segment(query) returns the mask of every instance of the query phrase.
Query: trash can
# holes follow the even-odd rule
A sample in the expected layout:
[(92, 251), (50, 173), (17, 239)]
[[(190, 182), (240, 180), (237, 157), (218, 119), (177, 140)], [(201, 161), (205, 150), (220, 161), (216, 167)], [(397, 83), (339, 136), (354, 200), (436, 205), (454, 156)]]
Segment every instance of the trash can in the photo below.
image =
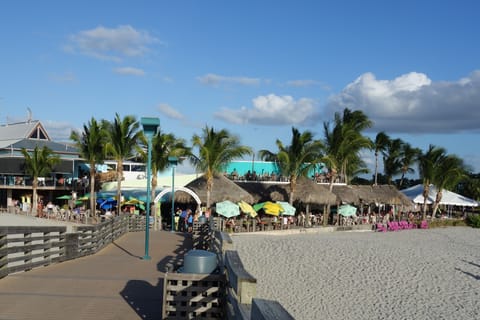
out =
[(217, 257), (215, 253), (209, 251), (203, 250), (190, 250), (184, 257), (184, 265), (182, 269), (183, 273), (208, 274), (213, 273), (217, 267)]

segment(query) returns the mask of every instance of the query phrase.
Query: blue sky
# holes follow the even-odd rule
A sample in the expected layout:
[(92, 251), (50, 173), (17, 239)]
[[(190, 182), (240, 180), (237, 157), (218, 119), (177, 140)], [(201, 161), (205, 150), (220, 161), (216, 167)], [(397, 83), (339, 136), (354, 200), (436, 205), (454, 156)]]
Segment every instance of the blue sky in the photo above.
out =
[[(289, 144), (292, 126), (314, 132), (317, 138), (323, 138), (323, 123), (345, 108), (364, 111), (375, 124), (368, 134), (372, 137), (382, 129), (393, 138), (400, 138), (425, 151), (429, 144), (441, 146), (463, 158), (475, 172), (480, 172), (480, 106), (480, 46), (478, 41), (480, 2), (472, 0), (447, 1), (225, 1), (43, 1), (3, 0), (0, 13), (1, 66), (0, 71), (0, 123), (26, 120), (30, 108), (34, 118), (42, 121), (53, 139), (65, 140), (73, 129), (78, 129), (92, 117), (112, 120), (115, 114), (160, 117), (162, 131), (172, 132), (190, 142), (191, 137), (206, 125), (228, 130), (240, 137), (242, 143), (256, 150), (265, 149), (275, 150), (276, 138)], [(365, 153), (365, 161), (374, 163), (373, 153)]]

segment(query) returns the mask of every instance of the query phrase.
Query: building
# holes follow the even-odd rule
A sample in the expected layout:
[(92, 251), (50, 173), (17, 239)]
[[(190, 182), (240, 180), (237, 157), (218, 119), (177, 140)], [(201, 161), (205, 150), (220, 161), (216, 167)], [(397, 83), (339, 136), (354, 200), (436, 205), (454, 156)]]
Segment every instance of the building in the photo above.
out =
[(40, 149), (46, 146), (59, 156), (61, 161), (54, 169), (52, 173), (46, 177), (39, 177), (38, 195), (44, 202), (49, 201), (54, 201), (58, 196), (72, 193), (83, 187), (82, 179), (77, 178), (83, 175), (80, 168), (83, 163), (76, 148), (64, 143), (60, 143), (52, 141), (41, 122), (36, 120), (29, 121), (3, 125), (0, 126), (0, 207), (4, 210), (8, 208), (12, 209), (17, 205), (23, 209), (30, 204), (32, 195), (32, 178), (26, 175), (24, 169), (25, 161), (21, 151), (24, 147), (27, 151), (32, 151), (37, 145)]

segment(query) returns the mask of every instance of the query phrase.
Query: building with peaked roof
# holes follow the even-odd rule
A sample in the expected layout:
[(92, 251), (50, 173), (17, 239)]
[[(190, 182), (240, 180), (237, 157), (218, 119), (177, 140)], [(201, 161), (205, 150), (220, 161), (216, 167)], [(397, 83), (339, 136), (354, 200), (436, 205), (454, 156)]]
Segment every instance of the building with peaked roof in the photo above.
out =
[(38, 193), (46, 201), (51, 201), (59, 194), (68, 194), (78, 189), (79, 168), (84, 162), (79, 156), (77, 149), (67, 144), (52, 141), (46, 130), (40, 121), (34, 120), (10, 124), (0, 125), (0, 208), (13, 207), (17, 200), (22, 203), (29, 203), (32, 192), (32, 178), (26, 175), (25, 170), (25, 161), (21, 150), (24, 149), (31, 151), (37, 146), (40, 148), (47, 147), (60, 157), (60, 163), (56, 165), (52, 173), (47, 177), (40, 177), (39, 182)]

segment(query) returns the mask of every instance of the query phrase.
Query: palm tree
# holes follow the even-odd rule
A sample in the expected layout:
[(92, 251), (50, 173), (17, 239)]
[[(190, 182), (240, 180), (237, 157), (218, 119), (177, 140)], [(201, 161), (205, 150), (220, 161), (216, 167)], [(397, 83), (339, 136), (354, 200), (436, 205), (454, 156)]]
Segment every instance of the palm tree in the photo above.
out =
[(390, 140), (390, 138), (386, 133), (382, 131), (377, 134), (375, 138), (374, 144), (375, 158), (375, 166), (374, 181), (374, 185), (378, 185), (378, 160), (379, 154), (384, 152)]
[(319, 161), (322, 155), (323, 145), (321, 141), (313, 139), (313, 135), (310, 131), (306, 131), (301, 134), (298, 129), (292, 127), (292, 139), (290, 145), (284, 145), (280, 140), (276, 139), (276, 144), (278, 148), (278, 152), (274, 153), (268, 150), (259, 150), (259, 156), (262, 160), (275, 162), (278, 166), (282, 175), (288, 177), (290, 182), (289, 204), (293, 204), (293, 199), (298, 177), (302, 176), (306, 177), (308, 173)]
[(109, 122), (104, 119), (102, 123), (107, 133), (108, 141), (105, 146), (106, 147), (107, 155), (110, 155), (117, 163), (117, 214), (120, 214), (121, 190), (121, 185), (123, 178), (123, 161), (133, 157), (137, 154), (143, 153), (139, 144), (141, 142), (145, 143), (146, 140), (142, 131), (139, 130), (140, 125), (134, 116), (128, 115), (121, 119), (117, 112), (113, 122)]
[(458, 182), (467, 177), (466, 169), (467, 169), (462, 159), (455, 155), (446, 155), (438, 165), (436, 169), (436, 173), (433, 178), (433, 183), (437, 190), (436, 196), (432, 211), (432, 218), (434, 218), (439, 205), (442, 199), (443, 194), (442, 189), (448, 189), (446, 190), (452, 189), (457, 186)]
[(387, 179), (387, 182), (390, 186), (392, 183), (393, 177), (401, 172), (402, 165), (401, 162), (401, 153), (402, 147), (404, 142), (400, 139), (391, 139), (387, 144), (385, 150), (381, 153), (383, 153), (384, 168), (384, 173)]
[(362, 111), (352, 111), (347, 108), (343, 110), (343, 115), (339, 113), (335, 113), (333, 127), (327, 122), (324, 123), (325, 147), (325, 155), (322, 160), (330, 169), (330, 191), (332, 191), (334, 182), (338, 173), (338, 171), (348, 184), (350, 176), (359, 171), (365, 172), (365, 163), (361, 160), (360, 151), (364, 149), (372, 149), (372, 141), (367, 137), (362, 135), (362, 131), (372, 126), (373, 123), (368, 118)]
[[(322, 160), (330, 169), (330, 181), (329, 190), (333, 191), (333, 184), (339, 171), (341, 176), (348, 182), (351, 175), (360, 172), (367, 172), (366, 166), (360, 155), (360, 151), (364, 149), (373, 149), (373, 142), (367, 137), (362, 135), (362, 131), (372, 126), (373, 123), (368, 118), (362, 111), (352, 111), (347, 108), (343, 110), (343, 115), (337, 112), (335, 113), (333, 125), (328, 122), (323, 122), (324, 134), (325, 154)], [(330, 211), (330, 204), (324, 209), (324, 226), (328, 221), (328, 215)]]
[(104, 127), (92, 117), (88, 123), (83, 125), (83, 132), (73, 131), (71, 132), (70, 139), (74, 141), (82, 158), (86, 160), (89, 165), (90, 185), (90, 211), (94, 216), (96, 213), (95, 178), (96, 164), (101, 164), (105, 158), (105, 150), (104, 146), (106, 142)]
[(411, 166), (415, 163), (418, 158), (418, 156), (421, 152), (420, 148), (416, 148), (412, 147), (409, 143), (404, 142), (402, 145), (400, 153), (400, 157), (401, 171), (402, 173), (399, 185), (400, 190), (402, 188), (405, 176), (407, 173), (411, 174), (415, 173), (415, 171)]
[(251, 148), (249, 147), (240, 145), (239, 138), (230, 134), (227, 130), (223, 129), (219, 131), (215, 131), (213, 127), (209, 128), (207, 125), (203, 130), (202, 136), (194, 135), (192, 138), (193, 147), (198, 149), (198, 156), (192, 155), (190, 158), (193, 164), (199, 171), (204, 172), (207, 183), (207, 200), (206, 207), (210, 208), (210, 197), (213, 186), (213, 180), (214, 176), (221, 173), (229, 162), (235, 159), (252, 154)]
[[(183, 160), (183, 158), (190, 155), (191, 151), (189, 147), (187, 147), (184, 139), (177, 138), (172, 134), (165, 134), (159, 130), (152, 139), (152, 157), (151, 168), (152, 172), (151, 189), (151, 199), (155, 199), (155, 193), (157, 185), (157, 172), (164, 171), (169, 165), (168, 157), (174, 156), (180, 159), (180, 164)], [(156, 214), (156, 203), (154, 203), (154, 211)], [(161, 219), (160, 221), (160, 227), (161, 225)]]
[(435, 177), (438, 172), (438, 168), (441, 163), (446, 156), (446, 151), (444, 148), (433, 145), (429, 145), (428, 150), (424, 153), (419, 154), (418, 159), (419, 173), (422, 180), (423, 186), (423, 195), (424, 199), (423, 208), (422, 219), (426, 219), (427, 201), (429, 194), (430, 188), (430, 184), (434, 181)]
[(54, 166), (60, 162), (59, 156), (54, 154), (52, 150), (45, 146), (41, 149), (36, 145), (34, 149), (31, 153), (24, 148), (20, 149), (25, 159), (25, 170), (26, 174), (32, 177), (32, 190), (33, 194), (32, 201), (32, 206), (30, 210), (35, 216), (37, 212), (38, 194), (37, 196), (38, 181), (38, 177), (42, 177), (50, 174)]

